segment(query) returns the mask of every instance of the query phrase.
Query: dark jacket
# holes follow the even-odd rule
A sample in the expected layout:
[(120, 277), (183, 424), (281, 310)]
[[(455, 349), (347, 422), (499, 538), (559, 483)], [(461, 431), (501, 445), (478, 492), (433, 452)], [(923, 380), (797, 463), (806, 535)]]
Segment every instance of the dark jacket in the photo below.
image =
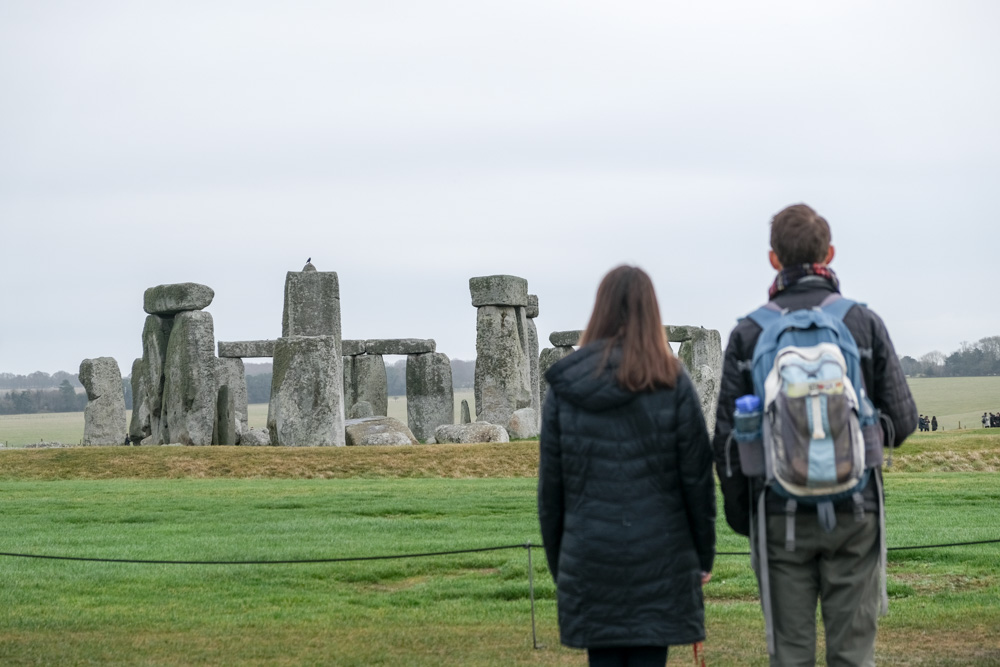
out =
[[(750, 364), (761, 327), (747, 317), (740, 320), (732, 332), (725, 352), (713, 447), (723, 494), (726, 519), (733, 530), (744, 535), (749, 535), (751, 504), (751, 491), (754, 498), (763, 490), (758, 480), (750, 480), (741, 474), (738, 449), (734, 443), (730, 450), (730, 464), (726, 464), (726, 443), (732, 429), (735, 398), (754, 392)], [(891, 420), (894, 433), (887, 433), (886, 446), (898, 447), (917, 426), (918, 413), (896, 353), (884, 324), (879, 316), (859, 303), (846, 314), (844, 321), (859, 349), (865, 389), (877, 409)], [(820, 277), (807, 277), (778, 294), (774, 300), (780, 307), (794, 310), (816, 306), (835, 290), (830, 282)], [(868, 509), (877, 508), (875, 484), (873, 479), (865, 490)], [(768, 497), (767, 513), (784, 511), (785, 500)], [(837, 511), (854, 511), (848, 499)], [(800, 506), (801, 511), (811, 511), (808, 506)]]
[(715, 545), (715, 500), (711, 449), (699, 401), (690, 378), (681, 372), (675, 388), (633, 394), (619, 387), (614, 378), (621, 352), (615, 349), (606, 368), (600, 369), (605, 346), (601, 341), (584, 347), (553, 365), (545, 376), (550, 385), (543, 413), (538, 499), (541, 530), (549, 567), (557, 586), (559, 622), (562, 642), (570, 647), (663, 646), (692, 643), (704, 639), (704, 614), (700, 572), (712, 570)]

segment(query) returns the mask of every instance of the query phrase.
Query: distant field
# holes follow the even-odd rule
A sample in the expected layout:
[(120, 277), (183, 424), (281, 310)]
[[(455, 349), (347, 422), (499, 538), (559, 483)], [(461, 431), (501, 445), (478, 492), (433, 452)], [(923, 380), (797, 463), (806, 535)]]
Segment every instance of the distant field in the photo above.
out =
[(1000, 413), (1000, 377), (962, 377), (960, 378), (917, 378), (908, 380), (920, 413), (937, 417), (940, 427), (949, 430), (957, 429), (960, 423), (962, 428), (981, 428), (981, 417), (984, 412)]

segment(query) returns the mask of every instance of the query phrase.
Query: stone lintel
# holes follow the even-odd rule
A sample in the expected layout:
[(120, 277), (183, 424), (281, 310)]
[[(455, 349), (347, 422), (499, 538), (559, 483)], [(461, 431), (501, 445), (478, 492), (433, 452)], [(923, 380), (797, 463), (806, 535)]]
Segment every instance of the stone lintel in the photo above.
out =
[(431, 353), (436, 352), (436, 341), (432, 339), (418, 339), (408, 338), (406, 339), (371, 339), (364, 341), (365, 353), (376, 355), (405, 355)]
[(550, 342), (553, 346), (560, 347), (578, 346), (579, 341), (582, 336), (583, 332), (582, 330), (575, 330), (573, 331), (561, 331), (551, 333), (549, 337)]
[(257, 340), (255, 341), (218, 341), (218, 357), (223, 358), (268, 358), (273, 357), (276, 340)]
[(346, 339), (342, 341), (342, 356), (358, 356), (366, 353), (366, 341), (357, 339)]
[(492, 276), (472, 277), (469, 282), (473, 306), (477, 307), (490, 305), (501, 306), (528, 307), (527, 279), (509, 275), (490, 275)]

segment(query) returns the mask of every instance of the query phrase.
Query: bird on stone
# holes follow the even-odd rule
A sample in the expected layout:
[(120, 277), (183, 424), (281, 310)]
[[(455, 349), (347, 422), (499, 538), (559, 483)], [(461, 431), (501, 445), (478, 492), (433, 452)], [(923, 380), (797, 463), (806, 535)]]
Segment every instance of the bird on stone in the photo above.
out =
[(311, 257), (310, 257), (308, 258), (307, 259), (307, 263), (311, 263)]

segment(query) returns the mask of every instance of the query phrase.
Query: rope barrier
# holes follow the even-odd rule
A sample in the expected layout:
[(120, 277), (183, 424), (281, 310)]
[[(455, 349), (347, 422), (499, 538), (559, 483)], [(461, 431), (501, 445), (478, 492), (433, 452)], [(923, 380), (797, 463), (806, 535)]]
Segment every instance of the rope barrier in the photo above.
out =
[[(0, 556), (18, 558), (94, 562), (136, 564), (193, 565), (264, 565), (336, 563), (404, 559), (467, 554), (505, 550), (541, 548), (541, 544), (527, 543), (445, 551), (390, 555), (305, 559), (263, 560), (242, 560), (236, 561), (214, 560), (125, 559), (113, 558), (83, 557), (0, 552)], [(974, 541), (889, 547), (888, 551), (912, 550), (996, 544), (1000, 543), (1000, 539)], [(716, 556), (749, 556), (750, 552), (716, 552)]]

